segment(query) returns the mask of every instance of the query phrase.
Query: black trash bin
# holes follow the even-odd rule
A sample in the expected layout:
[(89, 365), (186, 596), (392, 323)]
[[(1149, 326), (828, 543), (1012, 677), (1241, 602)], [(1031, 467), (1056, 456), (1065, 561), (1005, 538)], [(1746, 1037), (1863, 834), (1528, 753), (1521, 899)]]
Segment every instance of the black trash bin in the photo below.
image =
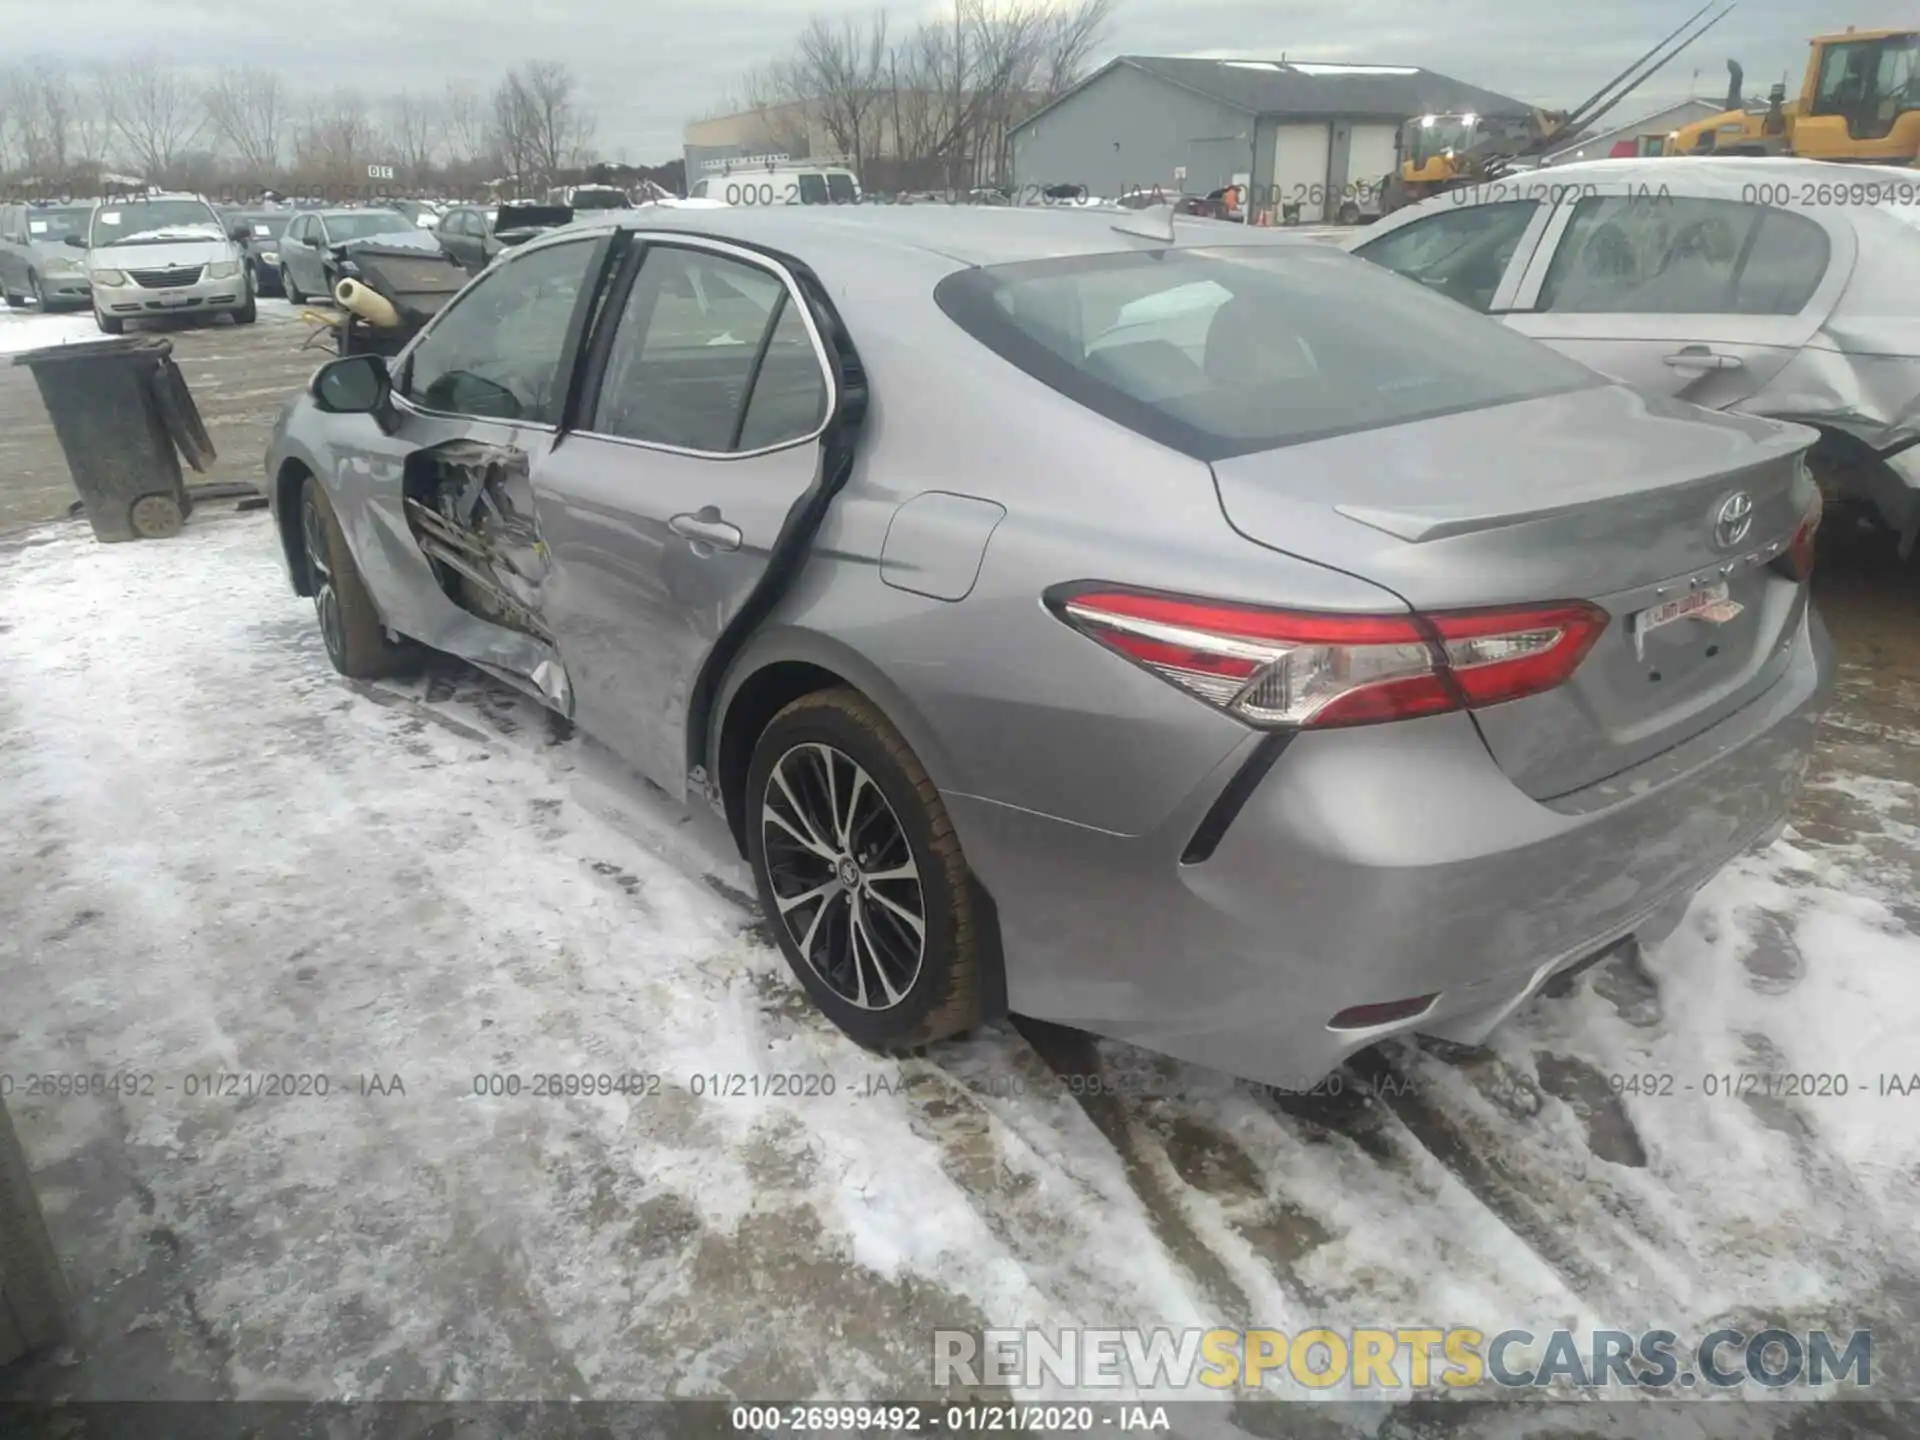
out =
[(70, 1331), (72, 1296), (50, 1239), (28, 1167), (4, 1103), (0, 1100), (0, 1368), (62, 1342)]
[(193, 505), (180, 465), (181, 456), (202, 472), (215, 454), (183, 378), (171, 360), (172, 342), (157, 336), (132, 337), (43, 348), (14, 356), (14, 363), (30, 367), (51, 418), (71, 474), (96, 537), (105, 542), (177, 535)]

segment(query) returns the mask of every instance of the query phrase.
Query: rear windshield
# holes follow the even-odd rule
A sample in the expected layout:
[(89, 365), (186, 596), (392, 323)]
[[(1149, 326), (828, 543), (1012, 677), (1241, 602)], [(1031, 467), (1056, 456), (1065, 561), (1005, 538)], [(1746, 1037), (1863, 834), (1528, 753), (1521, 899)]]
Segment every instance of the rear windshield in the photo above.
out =
[(329, 214), (324, 219), (328, 238), (331, 243), (338, 244), (346, 241), (407, 232), (415, 227), (404, 216), (390, 210), (370, 210), (359, 212)]
[(940, 282), (934, 297), (951, 319), (1011, 363), (1097, 412), (1187, 454), (1209, 460), (1607, 383), (1592, 370), (1412, 282), (1320, 245), (1295, 245), (1141, 251), (965, 270)]

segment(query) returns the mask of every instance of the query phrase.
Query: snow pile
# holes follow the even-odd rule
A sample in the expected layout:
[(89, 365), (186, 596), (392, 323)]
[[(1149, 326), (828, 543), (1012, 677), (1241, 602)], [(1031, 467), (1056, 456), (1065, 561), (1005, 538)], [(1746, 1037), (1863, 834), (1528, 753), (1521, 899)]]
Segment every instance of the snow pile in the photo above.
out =
[[(6, 1071), (152, 1074), (154, 1091), (123, 1099), (13, 1100), (31, 1154), (50, 1175), (133, 1174), (144, 1198), (54, 1188), (48, 1203), (83, 1285), (106, 1285), (159, 1228), (175, 1238), (197, 1325), (217, 1337), (233, 1394), (405, 1398), (845, 1397), (926, 1393), (934, 1327), (1413, 1325), (1666, 1327), (1686, 1335), (1764, 1315), (1840, 1330), (1893, 1312), (1908, 1285), (1920, 1181), (1920, 1097), (1882, 1093), (1920, 1028), (1920, 944), (1903, 923), (1910, 897), (1846, 852), (1790, 838), (1716, 880), (1657, 953), (1590, 971), (1567, 998), (1528, 1006), (1477, 1059), (1394, 1051), (1388, 1092), (1291, 1100), (1129, 1047), (1007, 1025), (904, 1063), (858, 1051), (813, 1011), (758, 928), (740, 859), (588, 741), (560, 738), (534, 705), (453, 665), (406, 683), (355, 687), (328, 668), (308, 606), (287, 591), (266, 518), (203, 511), (176, 542), (99, 546), (77, 525), (42, 530), (0, 561), (0, 881), (11, 922), (0, 945)], [(327, 1076), (327, 1095), (190, 1096), (189, 1076)], [(1905, 824), (1913, 788), (1845, 775), (1862, 824)], [(1842, 1072), (1847, 1095), (1754, 1093), (1738, 1077)], [(632, 1077), (628, 1093), (535, 1094), (541, 1076)], [(1119, 1091), (1076, 1099), (1054, 1073), (1092, 1065)]]

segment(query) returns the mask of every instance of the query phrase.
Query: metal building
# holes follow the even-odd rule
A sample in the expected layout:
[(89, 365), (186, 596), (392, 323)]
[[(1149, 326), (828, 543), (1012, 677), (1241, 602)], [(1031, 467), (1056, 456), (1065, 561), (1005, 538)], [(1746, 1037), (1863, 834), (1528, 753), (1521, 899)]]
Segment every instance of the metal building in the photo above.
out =
[(1250, 185), (1255, 204), (1264, 207), (1297, 206), (1301, 222), (1347, 218), (1374, 211), (1379, 183), (1395, 168), (1399, 127), (1409, 118), (1435, 113), (1527, 116), (1531, 107), (1518, 100), (1412, 66), (1127, 56), (1116, 59), (1014, 129), (1010, 136), (1012, 178), (1017, 188), (1073, 183), (1110, 198), (1134, 188), (1203, 195), (1231, 183)]

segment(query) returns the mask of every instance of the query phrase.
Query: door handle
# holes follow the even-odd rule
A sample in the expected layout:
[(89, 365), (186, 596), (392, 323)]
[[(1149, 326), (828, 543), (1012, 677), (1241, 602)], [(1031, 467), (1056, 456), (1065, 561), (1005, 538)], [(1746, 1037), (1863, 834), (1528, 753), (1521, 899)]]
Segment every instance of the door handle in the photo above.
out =
[(1715, 352), (1705, 346), (1688, 346), (1664, 357), (1664, 364), (1675, 368), (1703, 370), (1731, 370), (1743, 368), (1743, 362), (1739, 357)]
[(669, 529), (697, 546), (703, 545), (718, 551), (734, 551), (740, 548), (743, 538), (739, 528), (721, 519), (718, 507), (706, 506), (698, 512), (677, 514), (669, 520)]

